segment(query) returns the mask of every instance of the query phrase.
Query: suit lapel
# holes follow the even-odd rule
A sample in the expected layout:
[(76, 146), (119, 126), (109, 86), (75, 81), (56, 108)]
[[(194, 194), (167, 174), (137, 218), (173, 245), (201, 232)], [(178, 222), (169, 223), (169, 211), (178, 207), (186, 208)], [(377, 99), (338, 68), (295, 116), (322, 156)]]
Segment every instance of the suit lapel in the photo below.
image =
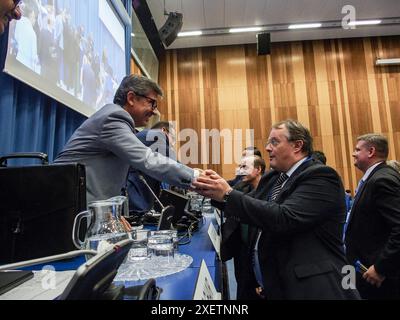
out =
[(355, 198), (351, 208), (349, 218), (348, 220), (348, 224), (350, 227), (350, 223), (354, 215), (354, 212), (357, 205), (368, 183), (368, 182), (375, 173), (386, 164), (383, 162), (374, 169), (370, 174), (359, 190), (357, 190), (357, 195), (356, 193)]
[(284, 197), (285, 193), (290, 189), (293, 184), (297, 179), (301, 173), (302, 172), (307, 168), (314, 164), (316, 162), (312, 159), (308, 159), (310, 160), (307, 160), (298, 167), (289, 178), (285, 184), (284, 185), (281, 191), (278, 195), (275, 201), (279, 203), (281, 202), (280, 200)]
[(265, 200), (267, 200), (268, 194), (271, 188), (274, 184), (276, 180), (279, 176), (279, 172), (275, 171), (272, 170), (264, 175), (260, 181), (258, 186), (254, 194), (254, 198)]

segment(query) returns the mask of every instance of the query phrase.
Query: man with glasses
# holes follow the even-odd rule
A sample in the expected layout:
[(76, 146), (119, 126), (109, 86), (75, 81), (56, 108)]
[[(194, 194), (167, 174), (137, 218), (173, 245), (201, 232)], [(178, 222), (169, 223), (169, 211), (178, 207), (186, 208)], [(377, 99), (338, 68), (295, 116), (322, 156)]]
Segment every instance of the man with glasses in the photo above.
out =
[(169, 184), (184, 188), (188, 188), (196, 177), (200, 174), (199, 170), (194, 170), (160, 154), (145, 146), (135, 135), (136, 131), (135, 126), (141, 127), (146, 125), (157, 107), (157, 99), (164, 95), (157, 83), (145, 77), (137, 75), (130, 75), (123, 79), (114, 97), (114, 104), (105, 105), (88, 119), (77, 129), (56, 159), (54, 163), (74, 163), (78, 162), (84, 164), (86, 168), (87, 192), (87, 201), (107, 199), (120, 194), (126, 180), (129, 167), (134, 168), (147, 175), (157, 180), (161, 179)]
[(19, 7), (18, 6), (20, 0), (0, 0), (0, 35), (3, 33), (9, 22), (13, 19), (20, 19), (21, 17), (21, 12)]
[(320, 163), (312, 158), (312, 138), (308, 129), (296, 121), (286, 120), (272, 126), (266, 149), (269, 154), (270, 165), (273, 170), (263, 176), (255, 192), (247, 195), (232, 189), (227, 182), (210, 169), (206, 171), (207, 177), (200, 177), (193, 185), (203, 195), (225, 203), (224, 215), (233, 218), (258, 228), (258, 234), (253, 241), (253, 271), (258, 283), (257, 293), (269, 299), (359, 299), (359, 293), (343, 280), (342, 268), (349, 263), (345, 259), (342, 245), (343, 225), (345, 217), (344, 189), (339, 176), (333, 169)]

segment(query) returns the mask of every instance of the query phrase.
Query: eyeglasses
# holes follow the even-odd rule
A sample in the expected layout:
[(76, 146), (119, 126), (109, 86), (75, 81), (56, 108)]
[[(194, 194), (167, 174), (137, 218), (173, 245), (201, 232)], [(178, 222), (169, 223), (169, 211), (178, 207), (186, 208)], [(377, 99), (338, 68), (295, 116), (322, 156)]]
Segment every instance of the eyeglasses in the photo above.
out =
[(154, 99), (144, 95), (139, 94), (135, 92), (134, 92), (136, 96), (142, 97), (146, 99), (147, 99), (147, 100), (151, 105), (152, 110), (154, 111), (157, 107), (157, 100)]
[(273, 138), (269, 140), (268, 140), (266, 144), (267, 147), (270, 143), (273, 147), (276, 147), (280, 142), (280, 141), (274, 138)]

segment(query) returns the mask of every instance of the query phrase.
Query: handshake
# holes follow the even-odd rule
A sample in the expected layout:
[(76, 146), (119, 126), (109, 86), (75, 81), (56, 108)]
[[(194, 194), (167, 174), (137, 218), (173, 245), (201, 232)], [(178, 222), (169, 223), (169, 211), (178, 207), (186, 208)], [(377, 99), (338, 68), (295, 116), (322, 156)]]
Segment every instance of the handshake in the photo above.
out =
[(213, 199), (217, 201), (223, 201), (224, 197), (226, 193), (232, 190), (231, 186), (220, 176), (216, 172), (212, 170), (204, 170), (198, 169), (200, 174), (194, 181), (191, 186), (191, 190), (196, 192), (206, 197)]

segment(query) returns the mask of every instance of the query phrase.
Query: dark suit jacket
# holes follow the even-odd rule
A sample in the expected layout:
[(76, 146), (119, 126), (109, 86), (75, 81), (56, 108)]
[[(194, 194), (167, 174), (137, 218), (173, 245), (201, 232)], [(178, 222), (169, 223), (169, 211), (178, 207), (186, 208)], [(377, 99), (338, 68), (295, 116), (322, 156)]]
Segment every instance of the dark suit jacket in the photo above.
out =
[[(137, 170), (133, 167), (130, 167), (127, 179), (126, 186), (129, 198), (129, 209), (131, 212), (144, 214), (153, 208), (155, 198), (152, 193), (139, 177), (141, 173), (147, 183), (156, 195), (159, 195), (161, 182), (162, 177), (155, 179)], [(172, 148), (170, 148), (168, 139), (161, 129), (156, 129), (150, 130), (146, 129), (136, 134), (136, 137), (146, 146), (151, 148), (153, 152), (158, 152), (164, 156), (169, 157), (176, 161), (176, 155)]]
[[(352, 265), (357, 259), (367, 267), (374, 265), (378, 273), (388, 277), (382, 284), (386, 286), (390, 284), (389, 282), (400, 276), (400, 175), (392, 168), (383, 163), (373, 170), (358, 192), (353, 204), (349, 219), (345, 240), (347, 257)], [(360, 293), (364, 297), (362, 287), (366, 284), (364, 280), (360, 279)]]
[(270, 299), (358, 299), (360, 294), (355, 290), (344, 290), (342, 286), (342, 267), (348, 264), (345, 258), (342, 244), (343, 226), (345, 219), (344, 189), (338, 174), (331, 168), (310, 159), (302, 164), (291, 176), (274, 202), (265, 201), (280, 172), (272, 171), (263, 177), (254, 195), (255, 199), (236, 191), (232, 191), (226, 204), (225, 211), (226, 215), (238, 216), (244, 222), (257, 226), (263, 230), (259, 245), (259, 258), (263, 274), (265, 294)]
[[(220, 252), (221, 260), (224, 261), (234, 258), (234, 269), (237, 286), (236, 297), (237, 300), (251, 300), (258, 299), (255, 288), (259, 286), (255, 278), (252, 265), (252, 249), (251, 244), (255, 241), (253, 240), (257, 235), (257, 228), (248, 225), (242, 226), (238, 217), (228, 217), (222, 226)], [(248, 194), (253, 191), (252, 185), (242, 181), (236, 184), (233, 189), (241, 192), (244, 194)], [(215, 204), (214, 200), (211, 204)]]

